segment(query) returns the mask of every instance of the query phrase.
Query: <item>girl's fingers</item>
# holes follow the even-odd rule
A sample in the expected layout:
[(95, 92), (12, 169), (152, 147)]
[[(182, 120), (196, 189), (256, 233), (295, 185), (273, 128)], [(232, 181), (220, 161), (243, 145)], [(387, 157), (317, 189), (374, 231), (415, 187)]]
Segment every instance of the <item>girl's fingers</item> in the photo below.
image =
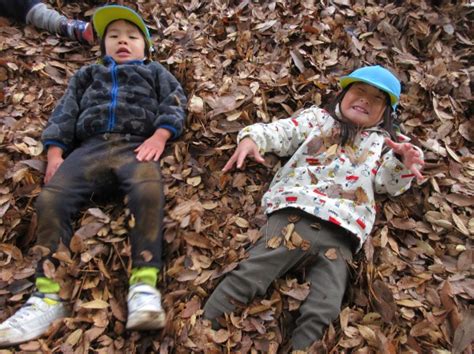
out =
[(231, 157), (227, 162), (221, 171), (226, 172), (229, 170), (234, 166), (236, 158), (236, 152), (234, 152), (234, 153)]
[(254, 152), (254, 157), (256, 161), (262, 164), (266, 163), (265, 162), (265, 159), (262, 157), (258, 151), (258, 150)]
[(221, 171), (226, 172), (233, 168), (235, 164), (237, 168), (241, 169), (243, 167), (246, 157), (249, 155), (254, 158), (258, 162), (264, 164), (265, 162), (264, 158), (260, 154), (256, 145), (252, 142), (250, 145), (248, 141), (243, 140), (239, 145), (234, 153), (227, 162)]
[(399, 144), (395, 142), (389, 138), (385, 138), (385, 142), (389, 147), (397, 152), (398, 152), (399, 148), (400, 148), (400, 144)]
[(415, 164), (413, 165), (412, 165), (410, 169), (411, 171), (419, 181), (423, 179), (424, 177), (421, 173), (419, 167)]
[(417, 151), (413, 145), (409, 143), (404, 143), (403, 145), (403, 149), (405, 149), (407, 151), (413, 151), (417, 152)]
[(238, 156), (237, 159), (237, 166), (240, 170), (242, 168), (244, 161), (248, 153), (245, 151), (241, 151)]
[(234, 162), (229, 159), (225, 165), (222, 169), (222, 172), (226, 172), (232, 168), (234, 163)]
[(419, 158), (415, 158), (414, 160), (413, 158), (414, 163), (420, 165), (420, 168), (424, 166), (425, 163), (424, 160), (423, 160)]

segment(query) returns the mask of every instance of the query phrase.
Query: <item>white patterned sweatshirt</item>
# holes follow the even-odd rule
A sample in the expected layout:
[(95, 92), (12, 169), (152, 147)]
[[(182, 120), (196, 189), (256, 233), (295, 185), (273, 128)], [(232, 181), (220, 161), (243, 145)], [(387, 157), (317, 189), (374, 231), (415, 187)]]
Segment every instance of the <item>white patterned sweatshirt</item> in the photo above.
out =
[[(339, 146), (339, 123), (326, 111), (315, 106), (303, 111), (293, 118), (283, 119), (268, 124), (258, 123), (246, 127), (239, 132), (238, 141), (249, 136), (257, 145), (261, 154), (271, 152), (281, 156), (291, 156), (290, 160), (277, 172), (262, 200), (262, 205), (266, 214), (288, 207), (297, 208), (347, 229), (359, 239), (358, 251), (373, 228), (376, 215), (374, 193), (387, 193), (395, 197), (409, 189), (414, 176), (394, 154), (392, 150), (384, 149), (384, 139), (389, 134), (379, 127), (367, 128), (358, 133), (352, 145)], [(409, 141), (408, 137), (399, 134), (398, 141)]]

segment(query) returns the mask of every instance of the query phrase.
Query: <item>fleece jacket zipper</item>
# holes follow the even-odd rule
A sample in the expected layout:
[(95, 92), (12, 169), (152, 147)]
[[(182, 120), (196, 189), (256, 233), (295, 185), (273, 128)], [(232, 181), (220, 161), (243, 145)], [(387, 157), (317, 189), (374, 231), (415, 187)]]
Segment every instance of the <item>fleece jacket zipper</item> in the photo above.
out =
[(116, 119), (116, 113), (115, 111), (117, 103), (118, 84), (117, 79), (117, 66), (115, 62), (113, 62), (111, 66), (112, 85), (111, 94), (111, 103), (109, 107), (109, 115), (107, 131), (110, 132), (112, 131), (115, 125)]

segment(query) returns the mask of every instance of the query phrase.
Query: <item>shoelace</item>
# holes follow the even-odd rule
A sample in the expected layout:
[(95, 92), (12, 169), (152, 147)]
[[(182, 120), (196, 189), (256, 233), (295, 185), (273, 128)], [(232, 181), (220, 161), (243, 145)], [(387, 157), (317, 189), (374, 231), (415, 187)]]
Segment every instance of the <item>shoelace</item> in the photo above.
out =
[(22, 322), (30, 317), (38, 307), (34, 304), (29, 304), (27, 303), (21, 308), (9, 319), (9, 323), (15, 327), (18, 328), (22, 323)]
[[(29, 317), (36, 311), (38, 310), (43, 311), (43, 309), (36, 303), (31, 302), (27, 302), (11, 317), (9, 321), (13, 323), (20, 322), (20, 320), (25, 320)], [(39, 295), (35, 295), (35, 297), (37, 297), (39, 301), (43, 301), (44, 296), (45, 295), (41, 294)], [(49, 306), (45, 303), (44, 304), (45, 306)]]

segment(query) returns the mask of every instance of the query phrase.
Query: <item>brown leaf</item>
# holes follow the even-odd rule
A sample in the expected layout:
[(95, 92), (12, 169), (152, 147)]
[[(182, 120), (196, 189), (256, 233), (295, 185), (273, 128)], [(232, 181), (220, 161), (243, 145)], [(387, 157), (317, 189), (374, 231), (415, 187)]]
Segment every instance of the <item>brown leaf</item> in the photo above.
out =
[(295, 228), (295, 225), (292, 223), (290, 223), (282, 229), (282, 235), (283, 235), (286, 242), (288, 242), (290, 239), (293, 232)]
[(75, 253), (79, 253), (85, 250), (85, 245), (83, 240), (81, 236), (76, 234), (71, 238), (70, 244), (69, 246), (71, 251)]
[(273, 237), (267, 241), (267, 247), (274, 249), (279, 248), (281, 244), (283, 239), (279, 236), (275, 236)]
[(98, 208), (89, 208), (87, 211), (88, 213), (98, 219), (98, 221), (105, 224), (110, 222), (110, 217), (103, 212), (103, 211)]
[(296, 214), (291, 214), (293, 215), (288, 216), (288, 220), (290, 224), (291, 223), (296, 224), (301, 218), (300, 216)]
[(429, 333), (434, 330), (432, 323), (431, 324), (429, 320), (424, 320), (414, 325), (410, 330), (410, 335), (414, 337), (418, 337), (427, 335)]
[(369, 287), (370, 293), (372, 295), (373, 303), (374, 307), (375, 307), (385, 323), (390, 323), (395, 315), (396, 310), (396, 306), (394, 302), (393, 295), (390, 289), (386, 286), (384, 282), (376, 278), (371, 287)]
[(81, 338), (83, 334), (83, 330), (81, 329), (77, 329), (73, 332), (66, 338), (65, 342), (70, 345), (73, 346), (74, 346), (78, 343)]
[(197, 247), (206, 249), (210, 249), (211, 245), (209, 241), (205, 238), (196, 233), (186, 233), (184, 237), (184, 238), (188, 244)]
[(103, 309), (108, 307), (109, 305), (108, 303), (102, 300), (97, 299), (97, 300), (90, 301), (82, 304), (80, 306), (81, 308), (90, 309)]
[(453, 299), (453, 295), (450, 283), (446, 280), (444, 282), (440, 292), (440, 298), (443, 306), (449, 313), (449, 320), (450, 324), (455, 331), (459, 325), (461, 321), (459, 313), (456, 305)]
[(283, 291), (281, 292), (299, 301), (301, 301), (305, 300), (308, 295), (310, 291), (308, 282), (300, 285), (298, 284), (289, 290), (287, 291)]
[(140, 255), (145, 262), (150, 262), (152, 260), (153, 256), (153, 255), (150, 251), (146, 250), (145, 250), (141, 252)]
[(194, 296), (191, 300), (187, 302), (184, 309), (181, 313), (181, 317), (184, 319), (189, 318), (193, 315), (197, 313), (201, 306), (201, 303), (198, 297)]
[(473, 343), (474, 339), (474, 315), (472, 309), (464, 314), (464, 318), (457, 328), (454, 334), (453, 347), (453, 353), (458, 354), (462, 353), (469, 345)]
[(109, 302), (113, 316), (116, 318), (120, 321), (125, 322), (126, 318), (123, 307), (121, 306), (115, 298), (111, 298), (110, 297)]
[(219, 331), (212, 331), (212, 336), (211, 334), (212, 340), (216, 343), (221, 344), (226, 342), (229, 338), (230, 337), (230, 333), (226, 330), (222, 329), (217, 330)]
[(301, 244), (300, 246), (303, 251), (308, 251), (311, 247), (311, 242), (308, 240), (306, 240), (304, 239)]
[(303, 238), (295, 231), (294, 231), (291, 236), (290, 242), (296, 247), (300, 247), (303, 243)]
[(356, 199), (355, 203), (359, 205), (364, 204), (368, 202), (368, 197), (365, 191), (362, 187), (357, 187), (356, 191), (355, 192)]
[(415, 228), (416, 227), (416, 223), (413, 219), (409, 218), (393, 218), (390, 222), (395, 228), (403, 230), (411, 230)]
[(326, 258), (328, 258), (330, 260), (336, 260), (338, 258), (337, 251), (335, 248), (331, 248), (327, 250), (326, 250), (325, 254), (324, 254)]

